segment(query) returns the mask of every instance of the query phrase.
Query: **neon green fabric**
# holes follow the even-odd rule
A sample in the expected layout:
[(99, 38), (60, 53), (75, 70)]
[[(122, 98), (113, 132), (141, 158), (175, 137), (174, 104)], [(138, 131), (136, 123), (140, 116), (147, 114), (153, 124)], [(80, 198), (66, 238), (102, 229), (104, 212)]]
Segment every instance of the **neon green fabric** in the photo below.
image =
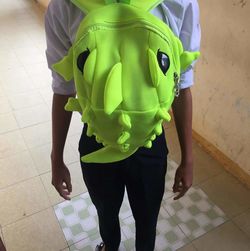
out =
[(77, 111), (82, 113), (82, 121), (88, 124), (88, 136), (94, 135), (97, 141), (103, 144), (104, 148), (82, 157), (82, 162), (108, 163), (123, 160), (131, 155), (140, 147), (151, 148), (153, 140), (162, 133), (162, 124), (164, 120), (170, 121), (170, 116), (168, 112), (174, 99), (181, 71), (185, 70), (199, 56), (199, 52), (188, 52), (184, 51), (180, 40), (176, 37), (168, 26), (149, 12), (163, 1), (149, 0), (144, 1), (134, 0), (122, 0), (118, 1), (112, 0), (94, 0), (90, 1), (72, 0), (86, 15), (78, 29), (75, 41), (67, 56), (53, 66), (54, 70), (60, 74), (68, 81), (73, 78), (76, 84), (77, 98), (70, 98), (65, 108), (69, 111)]

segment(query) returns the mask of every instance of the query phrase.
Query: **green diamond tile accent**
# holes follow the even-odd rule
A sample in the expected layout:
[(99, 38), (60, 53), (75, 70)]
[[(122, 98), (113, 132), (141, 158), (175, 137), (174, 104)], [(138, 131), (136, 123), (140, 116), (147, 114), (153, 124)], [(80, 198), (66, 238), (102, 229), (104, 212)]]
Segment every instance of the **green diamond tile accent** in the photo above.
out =
[(71, 232), (72, 230), (73, 235), (77, 235), (83, 232), (83, 229), (81, 225), (80, 224), (76, 224), (78, 225), (75, 225), (71, 227)]
[(174, 215), (170, 218), (177, 224), (180, 224), (182, 222), (180, 218), (176, 215)]
[(91, 239), (91, 236), (97, 232), (98, 230), (98, 228), (97, 228), (90, 230), (88, 233), (88, 234), (90, 237)]
[(176, 242), (179, 238), (175, 233), (170, 231), (171, 232), (166, 233), (165, 236), (170, 243), (172, 243)]
[(126, 250), (134, 250), (135, 243), (135, 239), (134, 238), (131, 238), (127, 239), (123, 242), (125, 247), (126, 247)]
[(198, 228), (200, 227), (198, 223), (193, 219), (192, 219), (188, 221), (187, 220), (186, 224), (188, 228), (192, 231), (193, 231)]
[(79, 197), (77, 195), (75, 198), (74, 196), (71, 200), (71, 202), (79, 201)]
[(212, 208), (206, 213), (208, 217), (212, 220), (216, 219), (218, 217), (218, 213)]
[(70, 240), (68, 242), (67, 240), (68, 246), (74, 245), (74, 241)]
[(173, 251), (173, 249), (171, 248), (167, 248), (166, 251)]
[(189, 195), (190, 199), (194, 202), (200, 201), (202, 198), (199, 193), (195, 192), (193, 193), (192, 193)]
[(86, 219), (89, 215), (89, 213), (87, 209), (85, 209), (83, 210), (78, 213), (78, 216), (82, 219)]
[(173, 204), (173, 209), (176, 211), (178, 211), (182, 209), (183, 208), (181, 204), (182, 203), (177, 202)]
[(200, 210), (195, 206), (197, 205), (193, 205), (189, 207), (188, 210), (190, 213), (191, 214), (194, 216), (200, 213)]
[(205, 226), (204, 227), (205, 232), (209, 232), (210, 230), (214, 228), (215, 227), (211, 224), (209, 224)]
[(168, 223), (170, 224), (170, 227), (175, 227), (176, 226), (176, 222), (174, 218), (175, 217), (171, 217), (171, 215), (168, 219)]
[(65, 207), (62, 209), (64, 215), (67, 215), (65, 216), (72, 214), (74, 212), (74, 208), (70, 205)]
[(61, 227), (64, 228), (68, 227), (67, 226), (64, 220), (65, 219), (61, 219), (59, 222)]

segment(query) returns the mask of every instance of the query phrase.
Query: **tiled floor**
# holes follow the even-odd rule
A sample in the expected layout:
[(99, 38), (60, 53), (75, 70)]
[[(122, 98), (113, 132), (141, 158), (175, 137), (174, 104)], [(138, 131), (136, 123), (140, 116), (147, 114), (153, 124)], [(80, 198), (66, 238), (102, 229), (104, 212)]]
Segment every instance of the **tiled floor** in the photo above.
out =
[[(4, 242), (8, 251), (62, 251), (91, 250), (100, 239), (97, 229), (96, 215), (81, 178), (81, 173), (78, 161), (77, 142), (81, 128), (78, 114), (74, 115), (66, 147), (66, 161), (72, 174), (73, 192), (73, 199), (71, 203), (65, 202), (57, 195), (50, 183), (51, 177), (49, 158), (51, 139), (50, 112), (52, 94), (50, 84), (50, 74), (47, 69), (44, 52), (45, 44), (42, 18), (43, 14), (32, 0), (0, 0), (0, 110), (0, 236)], [(166, 191), (159, 218), (156, 249), (165, 251), (177, 249), (183, 251), (245, 251), (250, 250), (250, 191), (229, 174), (214, 160), (209, 156), (195, 143), (193, 148), (195, 160), (194, 175), (194, 186), (184, 198), (177, 202), (173, 202), (172, 195), (169, 190), (173, 183), (173, 177), (175, 169), (180, 157), (175, 129), (173, 124), (168, 124), (166, 133), (170, 151), (169, 159), (171, 159), (167, 176)], [(122, 240), (121, 250), (133, 250), (134, 232), (133, 219), (126, 199), (121, 210)]]
[[(174, 172), (177, 166), (173, 161), (168, 161), (168, 168), (167, 179), (164, 198), (158, 220), (156, 246), (155, 250), (160, 251), (167, 251), (175, 250), (194, 240), (224, 223), (228, 220), (224, 212), (213, 203), (200, 188), (196, 187), (191, 188), (186, 196), (181, 200), (177, 201), (173, 201), (173, 195), (168, 185), (173, 179)], [(65, 236), (67, 242), (71, 250), (77, 249), (81, 251), (89, 250), (93, 250), (93, 246), (101, 239), (98, 233), (98, 223), (96, 211), (92, 204), (87, 192), (73, 198), (71, 202), (64, 202), (60, 203), (54, 207), (57, 217)], [(127, 197), (125, 196), (120, 215), (120, 221), (122, 233), (122, 241), (120, 251), (130, 250), (134, 250), (135, 234), (134, 220), (130, 208)], [(87, 240), (92, 240), (91, 242)]]

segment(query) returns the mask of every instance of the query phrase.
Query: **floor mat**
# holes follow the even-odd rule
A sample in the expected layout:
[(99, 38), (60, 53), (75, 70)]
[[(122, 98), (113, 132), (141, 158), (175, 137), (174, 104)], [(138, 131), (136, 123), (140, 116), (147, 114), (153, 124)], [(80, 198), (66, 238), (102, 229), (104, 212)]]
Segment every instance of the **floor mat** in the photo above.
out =
[[(199, 188), (192, 187), (184, 197), (178, 201), (174, 201), (171, 189), (177, 164), (172, 161), (168, 161), (168, 171), (166, 177), (166, 181), (165, 192), (158, 220), (157, 229), (157, 234), (155, 251), (174, 251), (209, 231), (225, 222), (227, 219), (223, 211), (213, 203), (209, 199), (205, 193)], [(75, 197), (70, 201), (66, 201), (59, 204), (54, 207), (55, 212), (64, 234), (68, 244), (70, 251), (93, 251), (95, 247), (101, 240), (98, 229), (98, 220), (96, 210), (91, 201), (88, 192)], [(135, 230), (134, 221), (126, 193), (124, 199), (120, 212), (120, 220), (122, 236), (122, 241), (119, 251), (133, 251), (135, 243)]]

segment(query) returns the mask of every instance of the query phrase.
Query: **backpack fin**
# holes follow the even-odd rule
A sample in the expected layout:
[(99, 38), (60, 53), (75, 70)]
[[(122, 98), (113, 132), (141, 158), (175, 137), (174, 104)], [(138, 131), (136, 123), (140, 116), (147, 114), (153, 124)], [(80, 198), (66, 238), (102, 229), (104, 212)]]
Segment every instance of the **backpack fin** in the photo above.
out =
[(153, 86), (156, 88), (159, 86), (160, 78), (160, 71), (157, 60), (155, 53), (149, 48), (148, 51), (149, 66), (150, 72), (151, 77)]
[(86, 155), (81, 158), (81, 161), (87, 163), (107, 163), (119, 161), (127, 158), (133, 154), (137, 149), (130, 149), (127, 151), (122, 152), (118, 149), (116, 148), (112, 148), (111, 146), (107, 146), (102, 148), (101, 149)]
[(95, 69), (97, 58), (97, 49), (94, 49), (90, 54), (85, 64), (84, 71), (84, 75), (85, 79), (89, 84), (93, 84)]
[(107, 79), (104, 94), (104, 109), (105, 113), (109, 115), (113, 113), (113, 112), (120, 104), (123, 100), (122, 89), (122, 64), (118, 63), (113, 66), (113, 67), (110, 72)]
[(69, 81), (73, 79), (73, 51), (72, 47), (71, 47), (68, 53), (63, 59), (56, 63), (52, 65), (52, 69), (59, 74), (67, 81)]
[(81, 113), (82, 113), (82, 109), (78, 100), (79, 99), (73, 98), (69, 98), (67, 104), (65, 106), (65, 110), (68, 111), (77, 111)]
[(187, 70), (188, 66), (190, 66), (193, 62), (199, 58), (200, 54), (200, 52), (194, 52), (184, 51), (181, 55), (180, 59), (181, 65), (181, 72), (185, 72), (183, 71)]

